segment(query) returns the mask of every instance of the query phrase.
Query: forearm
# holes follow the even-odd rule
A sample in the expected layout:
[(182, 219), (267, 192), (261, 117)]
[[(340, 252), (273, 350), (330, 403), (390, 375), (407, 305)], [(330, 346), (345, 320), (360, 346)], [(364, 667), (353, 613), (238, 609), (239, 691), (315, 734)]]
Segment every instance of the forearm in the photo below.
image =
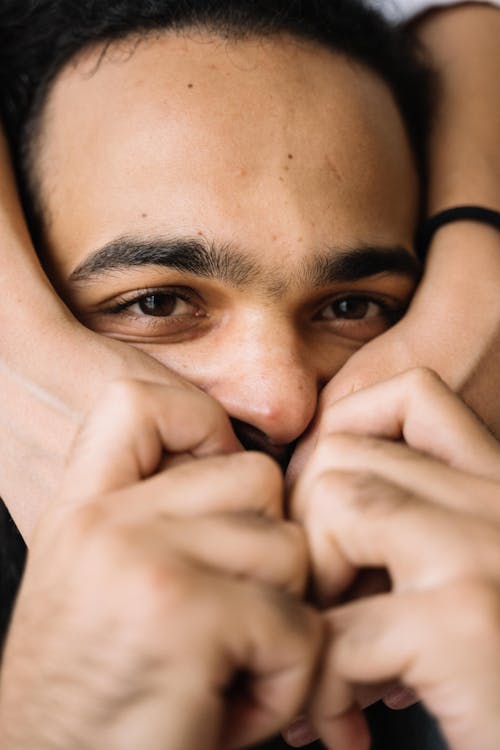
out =
[(54, 292), (39, 263), (25, 224), (10, 165), (6, 143), (0, 133), (0, 446), (0, 493), (24, 536), (28, 538), (40, 511), (54, 495), (59, 485), (69, 450), (83, 414), (90, 408), (105, 383), (126, 376), (165, 382), (173, 378), (163, 366), (131, 347), (93, 333), (78, 323)]
[[(47, 384), (43, 377), (43, 353), (34, 351), (40, 327), (50, 330), (50, 316), (62, 315), (63, 306), (53, 294), (39, 264), (31, 243), (18, 200), (5, 141), (0, 133), (0, 251), (2, 259), (0, 267), (0, 323), (1, 337), (0, 360), (0, 392), (2, 396), (0, 427), (0, 441), (2, 457), (0, 484), (0, 491), (5, 498), (18, 498), (19, 502), (15, 503), (17, 519), (22, 528), (26, 501), (33, 492), (46, 494), (50, 493), (50, 477), (56, 465), (61, 462), (63, 454), (60, 448), (65, 436), (70, 441), (73, 419), (55, 410), (60, 426), (58, 442), (51, 434), (37, 432), (54, 411), (43, 398), (37, 398), (35, 393), (42, 394)], [(36, 435), (27, 435), (21, 424), (23, 420), (29, 423)], [(51, 466), (45, 460), (44, 451), (52, 454)], [(37, 364), (42, 365), (38, 378), (35, 371)], [(31, 325), (37, 320), (37, 330)]]
[[(449, 207), (472, 204), (500, 210), (500, 25), (500, 8), (479, 4), (465, 4), (428, 13), (413, 26), (428, 53), (439, 75), (436, 109), (429, 146), (429, 184), (427, 214), (431, 215)], [(437, 310), (436, 300), (441, 300), (443, 327), (454, 326), (455, 334), (448, 340), (449, 366), (441, 369), (442, 374), (481, 414), (495, 431), (500, 431), (500, 401), (496, 376), (500, 365), (500, 234), (496, 228), (469, 222), (451, 223), (439, 230), (429, 251), (424, 285), (416, 300), (416, 308), (425, 316), (425, 308)], [(438, 333), (435, 342), (443, 345)], [(436, 353), (437, 360), (444, 355)]]
[(428, 13), (414, 25), (415, 32), (423, 44), (438, 72), (439, 84), (435, 119), (430, 142), (429, 165), (430, 174), (428, 208), (430, 214), (454, 205), (473, 203), (500, 209), (500, 95), (498, 84), (500, 77), (500, 8), (479, 4), (465, 4)]
[[(27, 318), (31, 320), (34, 314), (47, 321), (53, 316), (62, 316), (65, 309), (61, 301), (54, 295), (49, 282), (42, 270), (31, 241), (18, 197), (7, 146), (3, 133), (0, 128), (0, 255), (1, 259), (0, 270), (0, 319), (2, 364), (7, 363), (13, 365), (18, 361), (21, 365), (26, 361), (25, 353), (26, 339), (18, 334), (20, 330), (29, 331), (22, 328), (22, 321)], [(19, 327), (13, 325), (13, 307), (15, 307), (17, 319), (20, 323)]]

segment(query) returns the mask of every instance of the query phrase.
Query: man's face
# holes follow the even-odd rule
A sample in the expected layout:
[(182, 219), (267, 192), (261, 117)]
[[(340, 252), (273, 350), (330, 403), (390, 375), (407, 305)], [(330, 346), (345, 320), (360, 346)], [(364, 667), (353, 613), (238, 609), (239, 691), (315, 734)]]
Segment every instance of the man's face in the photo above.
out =
[(112, 46), (99, 65), (101, 50), (91, 50), (64, 70), (53, 87), (43, 121), (36, 166), (46, 218), (47, 262), (65, 299), (84, 324), (101, 333), (133, 344), (217, 398), (233, 418), (256, 428), (271, 445), (280, 446), (298, 439), (312, 418), (320, 389), (359, 347), (388, 328), (401, 315), (414, 287), (417, 265), (411, 249), (417, 213), (418, 183), (402, 121), (386, 86), (370, 71), (321, 47), (288, 38), (229, 41), (192, 32)]

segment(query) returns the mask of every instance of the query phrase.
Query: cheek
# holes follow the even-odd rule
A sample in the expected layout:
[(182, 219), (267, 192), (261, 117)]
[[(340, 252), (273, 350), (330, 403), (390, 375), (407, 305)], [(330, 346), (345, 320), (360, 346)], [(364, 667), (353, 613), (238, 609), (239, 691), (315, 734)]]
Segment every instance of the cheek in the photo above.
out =
[(219, 387), (226, 381), (233, 383), (237, 380), (264, 384), (269, 381), (281, 378), (285, 389), (287, 382), (317, 383), (319, 390), (330, 381), (355, 352), (361, 348), (362, 343), (335, 338), (332, 342), (332, 335), (296, 335), (293, 331), (288, 337), (290, 342), (284, 343), (285, 335), (277, 333), (261, 337), (249, 335), (248, 331), (236, 331), (231, 337), (222, 329), (202, 337), (176, 344), (164, 344), (138, 343), (129, 344), (154, 358), (168, 369), (194, 385), (208, 392), (215, 386)]
[(176, 374), (183, 379), (207, 392), (209, 388), (210, 375), (215, 366), (219, 369), (224, 366), (224, 358), (221, 354), (219, 349), (212, 346), (208, 347), (197, 341), (176, 345), (166, 345), (135, 343), (130, 345), (149, 355), (170, 371)]

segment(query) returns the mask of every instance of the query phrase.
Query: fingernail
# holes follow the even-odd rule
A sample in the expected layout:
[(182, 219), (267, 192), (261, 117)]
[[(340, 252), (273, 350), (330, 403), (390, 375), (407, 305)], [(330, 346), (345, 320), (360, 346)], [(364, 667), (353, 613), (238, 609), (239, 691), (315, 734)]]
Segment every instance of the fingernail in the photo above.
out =
[(411, 689), (404, 686), (396, 686), (387, 692), (383, 697), (383, 703), (389, 708), (396, 710), (400, 710), (408, 707), (418, 702), (420, 697)]
[(318, 735), (317, 733), (306, 718), (302, 716), (299, 717), (282, 733), (285, 740), (291, 747), (298, 747), (298, 748), (311, 743), (318, 739)]

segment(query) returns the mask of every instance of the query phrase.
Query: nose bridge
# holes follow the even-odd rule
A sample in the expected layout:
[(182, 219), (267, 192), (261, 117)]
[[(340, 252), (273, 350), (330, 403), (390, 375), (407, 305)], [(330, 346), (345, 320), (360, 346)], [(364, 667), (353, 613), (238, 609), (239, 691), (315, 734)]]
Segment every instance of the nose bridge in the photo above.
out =
[(313, 417), (316, 408), (319, 386), (319, 374), (314, 363), (303, 349), (297, 333), (292, 325), (275, 317), (272, 324), (253, 325), (242, 338), (241, 331), (237, 341), (231, 345), (231, 353), (225, 363), (224, 370), (209, 391), (221, 402), (232, 417), (252, 425), (278, 443), (290, 443), (302, 434)]

